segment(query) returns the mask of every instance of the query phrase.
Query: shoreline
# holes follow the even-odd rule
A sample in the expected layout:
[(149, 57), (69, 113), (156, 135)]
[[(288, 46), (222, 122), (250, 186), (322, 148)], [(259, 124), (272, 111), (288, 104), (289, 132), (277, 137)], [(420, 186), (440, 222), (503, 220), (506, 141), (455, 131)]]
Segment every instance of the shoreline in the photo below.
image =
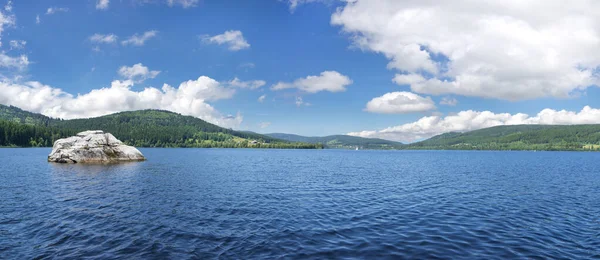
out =
[[(521, 150), (511, 149), (361, 149), (358, 151), (493, 151), (498, 152), (502, 151), (509, 152), (600, 152), (600, 150), (584, 150), (586, 149), (578, 150), (531, 150), (525, 149)], [(272, 148), (250, 147), (229, 148), (227, 147), (145, 147), (141, 146), (135, 148), (154, 149), (214, 149), (218, 150), (223, 149), (249, 150), (253, 149), (258, 150), (333, 150), (356, 151), (353, 149), (322, 148)], [(10, 146), (0, 146), (0, 149), (24, 149), (39, 148), (52, 149), (52, 147), (32, 147)]]

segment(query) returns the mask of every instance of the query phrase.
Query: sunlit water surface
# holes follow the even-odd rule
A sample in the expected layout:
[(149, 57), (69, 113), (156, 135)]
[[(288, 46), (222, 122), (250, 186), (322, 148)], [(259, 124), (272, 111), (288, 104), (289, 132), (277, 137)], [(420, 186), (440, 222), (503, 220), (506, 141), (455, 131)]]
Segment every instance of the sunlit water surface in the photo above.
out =
[(259, 258), (432, 258), (475, 259), (550, 258), (583, 259), (600, 258), (600, 153), (554, 152), (370, 151), (310, 150), (190, 149), (140, 149), (149, 158), (147, 162), (112, 165), (66, 165), (50, 164), (45, 161), (50, 149), (0, 149), (0, 259), (59, 258), (183, 259), (216, 257), (240, 259)]

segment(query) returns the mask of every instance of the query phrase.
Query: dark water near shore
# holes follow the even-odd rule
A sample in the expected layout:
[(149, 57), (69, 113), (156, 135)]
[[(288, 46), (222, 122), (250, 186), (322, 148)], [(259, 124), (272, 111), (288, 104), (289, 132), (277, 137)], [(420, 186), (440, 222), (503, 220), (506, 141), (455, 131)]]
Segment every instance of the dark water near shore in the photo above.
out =
[(600, 153), (550, 152), (392, 151), (177, 149), (140, 149), (149, 158), (148, 162), (113, 165), (57, 165), (44, 162), (50, 149), (0, 149), (0, 259), (56, 258), (102, 258), (143, 259), (234, 258), (413, 258), (496, 259), (533, 258), (600, 259)]

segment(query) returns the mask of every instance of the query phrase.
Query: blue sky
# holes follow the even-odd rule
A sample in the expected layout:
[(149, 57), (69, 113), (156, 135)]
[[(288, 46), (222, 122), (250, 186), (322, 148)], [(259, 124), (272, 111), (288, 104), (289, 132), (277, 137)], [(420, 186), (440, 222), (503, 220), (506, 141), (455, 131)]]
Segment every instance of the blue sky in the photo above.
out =
[[(558, 124), (600, 123), (596, 69), (600, 62), (600, 55), (582, 52), (597, 50), (600, 38), (592, 10), (599, 10), (597, 4), (575, 1), (573, 10), (549, 6), (531, 0), (528, 6), (499, 2), (482, 7), (472, 1), (462, 0), (450, 7), (439, 4), (386, 0), (364, 1), (275, 0), (253, 1), (166, 0), (54, 1), (6, 1), (1, 21), (2, 60), (0, 70), (4, 79), (0, 87), (0, 103), (56, 117), (71, 118), (96, 116), (126, 110), (153, 108), (170, 110), (199, 117), (222, 126), (265, 133), (280, 132), (308, 135), (349, 134), (410, 142), (448, 131), (466, 131), (495, 125), (533, 123)], [(520, 12), (537, 5), (540, 11), (555, 15), (555, 22)], [(163, 84), (168, 84), (173, 91), (170, 95)], [(567, 36), (569, 42), (559, 40)]]

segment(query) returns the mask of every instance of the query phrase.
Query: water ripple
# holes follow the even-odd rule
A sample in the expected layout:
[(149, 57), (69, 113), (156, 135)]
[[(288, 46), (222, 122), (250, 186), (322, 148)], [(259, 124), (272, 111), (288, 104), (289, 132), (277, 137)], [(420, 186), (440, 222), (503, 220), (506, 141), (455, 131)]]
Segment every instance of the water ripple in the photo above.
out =
[(600, 259), (600, 154), (594, 153), (528, 152), (340, 151), (331, 150), (319, 151), (200, 149), (143, 149), (149, 160), (141, 163), (114, 165), (56, 165), (43, 162), (49, 149), (0, 149), (0, 259), (107, 258), (143, 259), (272, 258), (295, 259), (351, 258), (476, 259)]

